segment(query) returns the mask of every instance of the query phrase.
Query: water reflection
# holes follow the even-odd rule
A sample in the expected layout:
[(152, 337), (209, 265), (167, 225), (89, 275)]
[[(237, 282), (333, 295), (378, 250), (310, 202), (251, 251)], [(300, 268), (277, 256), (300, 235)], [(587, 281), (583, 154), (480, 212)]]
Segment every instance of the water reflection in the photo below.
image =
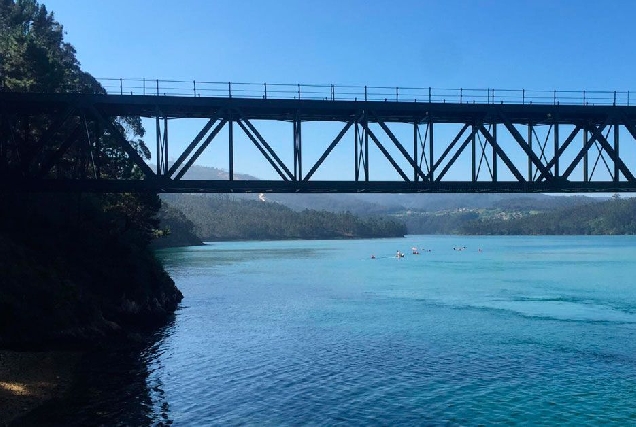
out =
[(164, 396), (161, 379), (148, 380), (154, 369), (159, 368), (158, 354), (164, 340), (174, 328), (174, 317), (167, 325), (148, 336), (141, 338), (135, 343), (118, 344), (89, 352), (83, 356), (78, 369), (78, 375), (68, 395), (52, 400), (23, 418), (17, 421), (15, 425), (68, 425), (73, 426), (96, 425), (171, 425), (174, 421), (170, 418), (169, 405)]

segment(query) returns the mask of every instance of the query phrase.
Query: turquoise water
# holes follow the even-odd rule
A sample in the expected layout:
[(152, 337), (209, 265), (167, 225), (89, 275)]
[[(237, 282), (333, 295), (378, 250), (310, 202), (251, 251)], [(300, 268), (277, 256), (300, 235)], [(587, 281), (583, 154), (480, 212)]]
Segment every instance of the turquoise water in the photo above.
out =
[[(342, 241), (247, 242), (215, 243), (200, 247), (162, 251), (160, 255), (185, 298), (173, 324), (144, 356), (151, 420), (186, 425), (235, 424), (273, 425), (396, 424), (441, 425), (514, 424), (636, 424), (636, 237), (467, 237), (409, 236), (404, 239)], [(412, 256), (411, 245), (432, 250)], [(407, 253), (403, 259), (393, 257), (397, 250)]]

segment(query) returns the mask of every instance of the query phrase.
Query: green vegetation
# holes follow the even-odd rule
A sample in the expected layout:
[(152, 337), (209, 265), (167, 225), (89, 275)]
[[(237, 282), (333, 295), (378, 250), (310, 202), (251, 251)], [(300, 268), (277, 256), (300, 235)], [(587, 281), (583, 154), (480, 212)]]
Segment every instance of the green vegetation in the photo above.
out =
[(345, 238), (400, 237), (407, 233), (403, 223), (393, 220), (372, 217), (363, 219), (350, 213), (333, 213), (324, 211), (306, 210), (298, 212), (276, 203), (239, 199), (234, 199), (228, 196), (182, 195), (165, 195), (164, 199), (181, 211), (194, 223), (196, 235), (205, 240), (246, 240), (285, 239), (322, 239)]
[[(0, 269), (2, 276), (0, 291), (0, 346), (17, 345), (40, 346), (50, 344), (94, 342), (105, 336), (124, 335), (133, 327), (161, 323), (175, 309), (182, 296), (149, 249), (149, 244), (158, 232), (156, 216), (162, 201), (154, 194), (100, 194), (82, 195), (0, 194)], [(5, 91), (104, 93), (103, 89), (91, 75), (81, 70), (74, 48), (63, 40), (63, 28), (45, 8), (34, 0), (0, 0), (0, 88)], [(72, 147), (59, 159), (50, 173), (65, 176), (87, 173), (109, 178), (134, 176), (140, 173), (108, 133), (101, 139), (102, 151), (88, 162), (78, 146)], [(27, 122), (23, 116), (7, 116), (4, 124), (15, 131), (10, 135), (22, 135), (19, 139), (4, 140), (0, 168), (3, 173), (18, 174), (38, 165), (37, 142), (51, 125), (53, 118), (33, 118)], [(141, 156), (149, 158), (149, 152), (142, 140), (144, 132), (139, 117), (117, 118), (115, 126), (125, 135)], [(80, 118), (69, 118), (71, 127), (81, 125)], [(91, 138), (96, 138), (91, 128), (86, 130)]]
[(602, 202), (564, 208), (549, 212), (545, 212), (507, 220), (497, 218), (477, 219), (463, 224), (460, 230), (464, 234), (530, 235), (631, 235), (636, 234), (636, 198), (622, 199), (616, 196), (610, 200)]
[(200, 238), (196, 235), (194, 224), (179, 210), (173, 207), (167, 203), (163, 202), (157, 218), (159, 221), (161, 229), (152, 243), (153, 248), (157, 249), (170, 247), (191, 246), (202, 245), (203, 243)]
[(479, 211), (475, 210), (455, 210), (451, 211), (425, 212), (410, 212), (396, 215), (405, 223), (409, 234), (462, 234), (462, 227), (468, 222), (479, 218)]
[(498, 207), (474, 209), (465, 208), (434, 212), (411, 212), (397, 216), (403, 220), (411, 234), (461, 234), (514, 235), (611, 235), (636, 234), (636, 199), (623, 199), (615, 195), (611, 200), (598, 200), (580, 197), (569, 200), (555, 197), (557, 204), (550, 204), (518, 202), (501, 202)]
[[(565, 234), (591, 234), (582, 232), (584, 227), (583, 223), (579, 224), (580, 230), (576, 232), (577, 226), (568, 227), (570, 231), (560, 230), (567, 221), (564, 217), (569, 212), (580, 212), (601, 209), (597, 206), (603, 205), (603, 199), (576, 196), (570, 197), (542, 196), (544, 197), (506, 197), (483, 204), (479, 207), (466, 207), (450, 209), (421, 211), (411, 210), (395, 214), (407, 227), (409, 234)], [(596, 234), (612, 234), (610, 230), (602, 231), (598, 228)], [(578, 214), (578, 219), (583, 220), (582, 216)]]
[[(266, 196), (268, 202), (255, 201), (257, 195), (222, 196), (194, 195), (166, 195), (161, 196), (186, 216), (171, 214), (175, 219), (192, 221), (193, 225), (184, 226), (176, 224), (166, 227), (175, 230), (174, 234), (181, 235), (180, 229), (188, 229), (203, 240), (294, 239), (387, 237), (410, 234), (634, 234), (632, 216), (634, 200), (628, 199), (622, 200), (616, 197), (609, 201), (601, 198), (574, 196), (564, 197), (537, 195), (478, 195), (485, 197), (481, 201), (474, 195), (414, 195), (407, 196), (381, 195), (360, 200), (351, 195), (296, 195), (299, 200), (271, 195)], [(379, 211), (390, 211), (380, 219), (364, 214), (338, 213), (338, 208), (344, 205), (359, 213), (371, 205)], [(299, 205), (312, 203), (324, 208), (330, 206), (334, 213), (304, 209), (299, 211)], [(406, 208), (397, 204), (396, 200), (409, 205), (426, 206), (427, 210)]]

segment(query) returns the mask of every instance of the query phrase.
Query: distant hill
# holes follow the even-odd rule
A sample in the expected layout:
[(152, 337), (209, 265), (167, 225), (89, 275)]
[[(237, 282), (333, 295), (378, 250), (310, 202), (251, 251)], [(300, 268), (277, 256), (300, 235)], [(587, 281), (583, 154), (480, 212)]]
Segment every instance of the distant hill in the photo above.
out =
[[(248, 223), (237, 221), (224, 223), (224, 227), (234, 228), (232, 232), (222, 230), (218, 220), (214, 232), (211, 225), (215, 220), (205, 209), (213, 211), (224, 219), (227, 213), (219, 210), (219, 195), (213, 194), (184, 195), (162, 195), (163, 200), (171, 201), (175, 208), (182, 210), (187, 218), (194, 223), (197, 234), (204, 239), (241, 238), (275, 238), (311, 236), (307, 231), (289, 232), (271, 225), (268, 232), (257, 222), (267, 222), (268, 218), (262, 216), (289, 217), (289, 221), (306, 221), (293, 216), (291, 212), (302, 213), (306, 210), (353, 214), (365, 218), (381, 216), (390, 217), (406, 227), (406, 234), (460, 234), (471, 233), (498, 234), (499, 228), (503, 234), (519, 232), (534, 233), (530, 230), (549, 229), (552, 234), (559, 230), (556, 224), (539, 229), (535, 221), (562, 221), (559, 212), (602, 204), (606, 202), (607, 198), (579, 196), (557, 196), (541, 194), (235, 194), (228, 200), (235, 204), (223, 203), (224, 209), (228, 209), (238, 216), (245, 217), (239, 210), (245, 209), (256, 217)], [(185, 174), (184, 179), (228, 179), (227, 172), (216, 168), (200, 166), (194, 166)], [(235, 174), (235, 180), (255, 180), (258, 178), (245, 174)], [(240, 227), (250, 227), (251, 231), (239, 231)], [(172, 213), (166, 216), (174, 220), (178, 217)], [(333, 232), (324, 235), (338, 236)], [(187, 229), (175, 224), (176, 228)], [(535, 224), (526, 227), (521, 224)]]
[(460, 226), (458, 231), (463, 234), (529, 235), (629, 235), (636, 234), (636, 198), (625, 198), (615, 197), (610, 200), (588, 204), (564, 207), (553, 211), (541, 212), (523, 217), (511, 218), (494, 217), (488, 218), (473, 218)]
[[(229, 173), (225, 170), (213, 167), (209, 167), (196, 165), (192, 165), (181, 179), (186, 180), (229, 180)], [(239, 180), (259, 180), (255, 177), (247, 174), (235, 173), (234, 175), (234, 179)], [(168, 164), (172, 167), (172, 161)]]
[[(600, 201), (604, 199), (579, 196), (555, 196), (540, 194), (378, 194), (269, 194), (261, 196), (267, 201), (278, 203), (298, 211), (306, 209), (324, 210), (332, 212), (343, 212), (347, 211), (359, 215), (371, 215), (400, 214), (411, 211), (434, 213), (460, 209), (498, 209), (505, 210), (516, 209), (537, 210), (542, 211)], [(183, 179), (228, 179), (227, 172), (217, 168), (193, 165), (189, 171), (184, 175)], [(259, 194), (243, 194), (234, 196), (238, 199), (259, 200)], [(253, 180), (259, 179), (246, 174), (235, 174), (235, 179), (240, 180), (248, 179)]]
[(370, 217), (362, 218), (351, 213), (337, 213), (313, 210), (296, 211), (277, 203), (239, 199), (229, 195), (193, 195), (171, 194), (164, 196), (164, 201), (168, 201), (169, 205), (181, 211), (187, 219), (194, 224), (194, 233), (203, 240), (211, 241), (222, 240), (263, 240), (286, 239), (322, 239), (400, 237), (406, 235), (406, 227), (395, 219)]

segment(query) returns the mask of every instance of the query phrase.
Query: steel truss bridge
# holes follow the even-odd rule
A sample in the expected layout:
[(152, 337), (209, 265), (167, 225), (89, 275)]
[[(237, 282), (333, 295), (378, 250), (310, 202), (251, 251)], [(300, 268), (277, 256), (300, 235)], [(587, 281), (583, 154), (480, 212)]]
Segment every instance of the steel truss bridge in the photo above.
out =
[[(590, 99), (568, 103), (557, 100), (557, 92), (538, 103), (527, 97), (506, 102), (491, 90), (481, 99), (465, 98), (463, 90), (446, 99), (423, 89), (421, 97), (407, 97), (395, 87), (395, 97), (370, 96), (367, 87), (354, 97), (339, 97), (333, 85), (318, 96), (307, 96), (306, 88), (292, 86), (291, 95), (272, 98), (272, 88), (254, 96), (237, 96), (230, 83), (227, 92), (213, 96), (198, 95), (195, 82), (194, 94), (178, 96), (160, 93), (158, 80), (155, 94), (111, 94), (105, 95), (67, 94), (0, 93), (0, 191), (151, 192), (225, 193), (236, 192), (346, 192), (424, 193), (441, 192), (636, 192), (636, 107), (629, 105), (629, 93), (606, 92), (605, 101), (591, 106)], [(117, 117), (140, 116), (154, 120), (156, 136), (155, 162), (149, 165), (114, 123)], [(234, 160), (244, 154), (235, 150), (235, 138), (239, 132), (245, 135), (279, 178), (274, 180), (235, 179)], [(185, 174), (215, 139), (226, 145), (228, 179), (206, 180), (183, 179)], [(335, 123), (340, 131), (325, 140), (317, 161), (303, 161), (303, 130), (308, 123)], [(318, 180), (314, 177), (337, 146), (349, 145), (351, 180)], [(140, 174), (119, 179), (105, 179), (99, 169), (107, 168), (106, 137), (136, 165)], [(204, 124), (183, 151), (170, 151), (169, 123), (187, 119), (203, 119)], [(257, 127), (266, 121), (291, 123), (287, 153), (275, 148)], [(396, 178), (390, 180), (372, 180), (372, 166), (380, 162), (390, 165)], [(46, 131), (34, 138), (29, 125), (47, 123)], [(282, 161), (291, 154), (292, 162)], [(370, 160), (370, 146), (375, 156)]]

